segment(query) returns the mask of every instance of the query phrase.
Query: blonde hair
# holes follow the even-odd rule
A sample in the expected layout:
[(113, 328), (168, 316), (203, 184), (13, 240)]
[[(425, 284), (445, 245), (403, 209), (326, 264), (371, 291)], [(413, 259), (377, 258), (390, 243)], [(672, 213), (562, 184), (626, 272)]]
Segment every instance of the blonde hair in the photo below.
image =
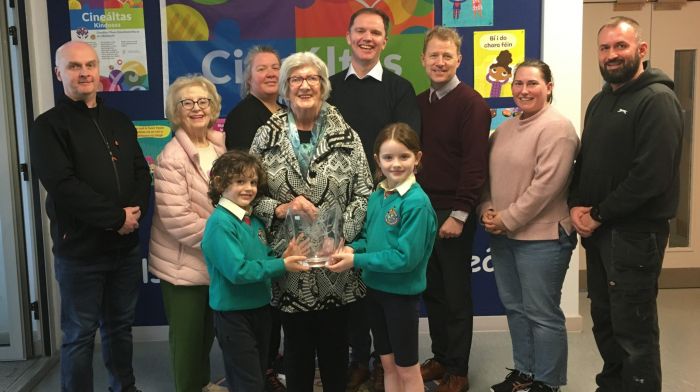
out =
[(437, 25), (430, 29), (426, 34), (424, 39), (423, 50), (422, 54), (425, 54), (427, 47), (428, 43), (433, 39), (438, 39), (442, 41), (450, 41), (456, 45), (457, 53), (459, 56), (461, 53), (462, 38), (459, 34), (455, 29), (449, 28), (442, 26)]
[(166, 97), (166, 117), (171, 123), (176, 130), (181, 126), (178, 114), (178, 107), (180, 99), (179, 95), (182, 89), (192, 86), (198, 86), (203, 88), (207, 91), (208, 97), (211, 101), (210, 106), (210, 120), (207, 128), (211, 128), (218, 118), (221, 110), (221, 96), (219, 95), (215, 86), (211, 81), (200, 75), (185, 75), (177, 78), (169, 87)]

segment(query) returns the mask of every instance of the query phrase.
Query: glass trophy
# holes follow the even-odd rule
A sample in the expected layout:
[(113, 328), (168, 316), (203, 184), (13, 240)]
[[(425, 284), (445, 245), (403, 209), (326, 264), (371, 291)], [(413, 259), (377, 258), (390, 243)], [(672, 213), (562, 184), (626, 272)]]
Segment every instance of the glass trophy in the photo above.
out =
[(330, 258), (330, 256), (340, 250), (344, 245), (344, 241), (342, 237), (342, 212), (337, 206), (328, 208), (319, 210), (317, 217), (315, 219), (304, 212), (299, 210), (289, 209), (285, 219), (285, 223), (290, 239), (293, 238), (300, 242), (303, 241), (308, 241), (308, 250), (305, 255), (308, 258), (300, 263), (313, 268), (325, 267)]

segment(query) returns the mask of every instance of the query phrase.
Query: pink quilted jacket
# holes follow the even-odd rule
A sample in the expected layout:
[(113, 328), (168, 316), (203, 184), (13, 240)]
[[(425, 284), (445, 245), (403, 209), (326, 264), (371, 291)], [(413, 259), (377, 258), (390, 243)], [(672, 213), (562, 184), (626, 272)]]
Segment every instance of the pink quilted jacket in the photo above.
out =
[[(159, 278), (175, 285), (209, 285), (209, 277), (200, 246), (206, 221), (214, 209), (207, 195), (209, 176), (200, 169), (198, 151), (184, 130), (177, 130), (174, 137), (164, 148), (158, 157), (154, 171), (155, 205), (149, 248), (149, 271)], [(207, 137), (219, 156), (225, 152), (224, 133), (216, 131), (209, 131)]]

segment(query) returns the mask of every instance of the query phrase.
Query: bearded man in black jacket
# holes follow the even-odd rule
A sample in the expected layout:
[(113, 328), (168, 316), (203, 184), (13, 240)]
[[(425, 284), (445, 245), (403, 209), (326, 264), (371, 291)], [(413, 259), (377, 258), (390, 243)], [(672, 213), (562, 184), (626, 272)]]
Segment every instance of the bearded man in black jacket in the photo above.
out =
[(598, 31), (598, 55), (601, 74), (607, 83), (591, 101), (586, 112), (581, 148), (576, 161), (569, 202), (571, 217), (586, 249), (587, 277), (594, 336), (604, 362), (603, 368), (596, 378), (598, 392), (619, 391), (661, 391), (661, 375), (657, 305), (658, 279), (669, 234), (669, 220), (675, 216), (679, 197), (679, 166), (683, 128), (681, 107), (673, 91), (673, 82), (660, 70), (645, 67), (641, 60), (648, 52), (648, 44), (641, 40), (638, 22), (626, 17), (614, 17)]
[(37, 117), (31, 133), (30, 144), (33, 168), (47, 192), (46, 208), (50, 223), (55, 270), (61, 293), (61, 325), (63, 336), (61, 351), (61, 391), (93, 391), (92, 362), (95, 331), (100, 328), (104, 363), (109, 373), (110, 391), (136, 391), (132, 362), (132, 336), (131, 332), (141, 279), (141, 257), (138, 234), (139, 220), (147, 210), (151, 185), (149, 169), (137, 140), (136, 129), (126, 115), (103, 105), (97, 94), (99, 84), (99, 60), (94, 49), (86, 43), (73, 41), (64, 44), (56, 52), (55, 76), (63, 85), (65, 97), (53, 108)]

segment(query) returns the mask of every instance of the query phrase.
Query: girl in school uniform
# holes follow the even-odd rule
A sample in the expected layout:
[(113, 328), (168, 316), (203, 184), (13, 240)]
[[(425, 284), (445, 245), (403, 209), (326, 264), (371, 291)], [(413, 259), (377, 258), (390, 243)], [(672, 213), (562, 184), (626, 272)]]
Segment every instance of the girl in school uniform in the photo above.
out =
[(303, 243), (298, 246), (292, 242), (281, 258), (274, 258), (266, 240), (266, 235), (263, 223), (250, 214), (251, 204), (256, 197), (258, 188), (265, 185), (265, 173), (259, 160), (250, 154), (239, 151), (229, 151), (216, 160), (210, 174), (209, 195), (215, 207), (206, 225), (201, 246), (210, 276), (209, 303), (214, 312), (214, 321), (217, 339), (222, 350), (227, 380), (231, 391), (261, 391), (265, 390), (263, 377), (266, 369), (271, 325), (271, 279), (280, 277), (287, 271), (304, 271), (309, 268), (298, 263), (307, 257), (291, 255), (303, 253)]
[(374, 158), (377, 164), (377, 176), (381, 181), (369, 198), (367, 216), (361, 235), (340, 253), (335, 255), (328, 269), (338, 272), (354, 267), (362, 269), (362, 278), (368, 289), (367, 297), (370, 323), (375, 342), (375, 350), (379, 353), (384, 370), (384, 384), (386, 392), (403, 391), (423, 391), (424, 386), (418, 361), (418, 312), (419, 296), (426, 288), (426, 267), (432, 250), (437, 228), (435, 214), (428, 197), (416, 181), (414, 174), (420, 165), (421, 154), (418, 136), (406, 123), (397, 123), (389, 125), (380, 132), (374, 144)]

